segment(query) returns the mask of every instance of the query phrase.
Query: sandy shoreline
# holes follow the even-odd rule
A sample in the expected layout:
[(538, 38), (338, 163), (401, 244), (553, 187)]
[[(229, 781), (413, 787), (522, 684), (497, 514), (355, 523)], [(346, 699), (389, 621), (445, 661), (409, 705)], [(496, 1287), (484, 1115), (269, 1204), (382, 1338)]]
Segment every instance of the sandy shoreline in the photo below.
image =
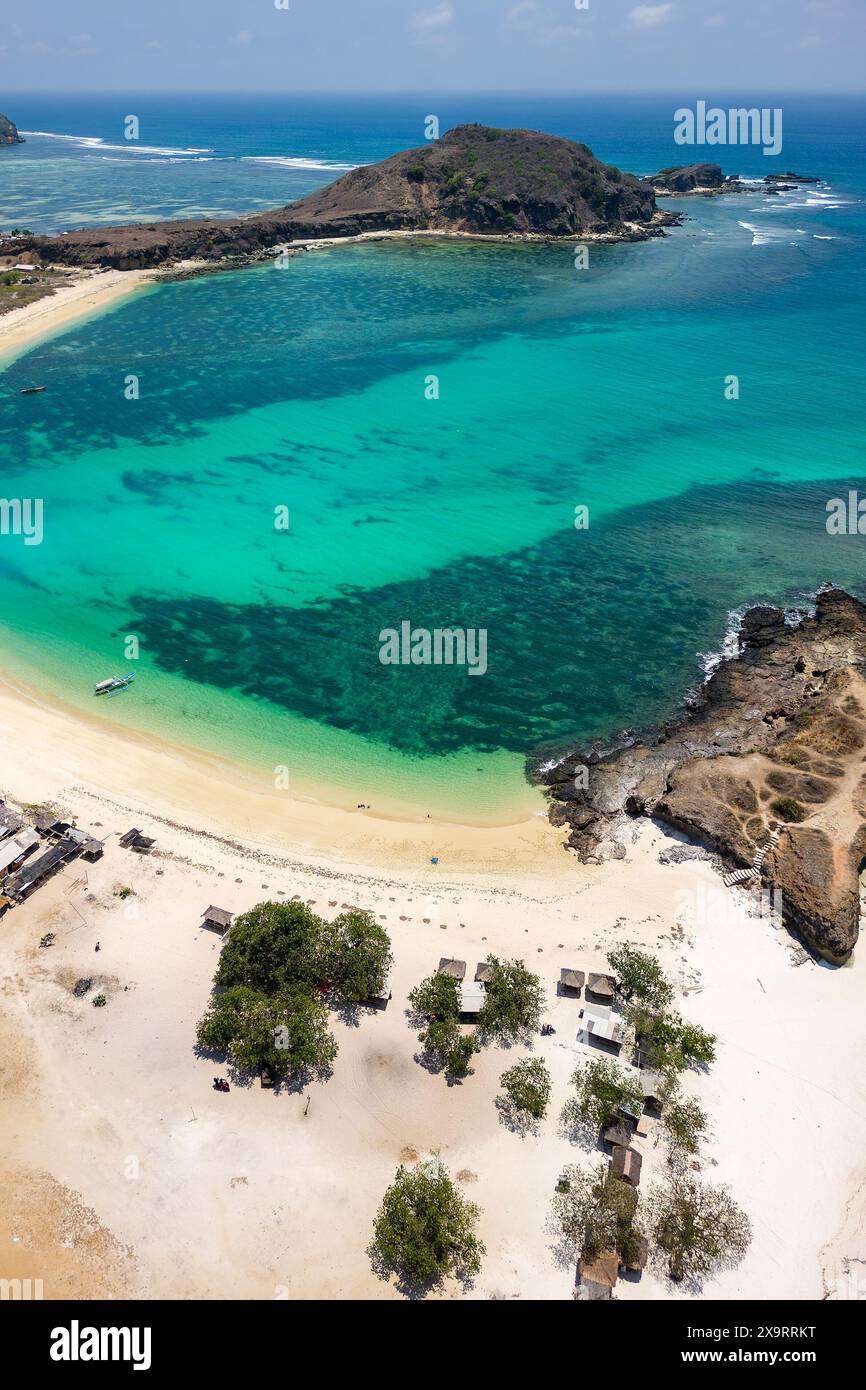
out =
[[(731, 1299), (843, 1297), (866, 1256), (862, 1216), (866, 1127), (866, 1051), (862, 1028), (863, 966), (827, 969), (796, 948), (785, 932), (748, 911), (748, 898), (726, 891), (710, 861), (659, 862), (674, 842), (654, 825), (636, 826), (624, 860), (584, 867), (559, 847), (559, 834), (542, 821), (504, 831), (449, 826), (452, 848), (434, 868), (426, 855), (428, 830), (305, 805), (275, 811), (215, 764), (191, 767), (155, 745), (122, 747), (124, 740), (4, 686), (0, 694), (4, 790), (25, 802), (49, 798), (107, 840), (104, 858), (93, 867), (78, 861), (1, 919), (0, 1093), (7, 1118), (0, 1161), (6, 1184), (0, 1232), (0, 1276), (44, 1278), (46, 1297), (131, 1293), (142, 1297), (393, 1298), (399, 1295), (372, 1272), (366, 1250), (375, 1209), (399, 1161), (438, 1150), (480, 1208), (488, 1255), (470, 1297), (568, 1299), (575, 1270), (556, 1263), (546, 1223), (552, 1189), (563, 1164), (595, 1162), (558, 1130), (570, 1072), (587, 1051), (576, 1040), (578, 1002), (556, 996), (559, 967), (600, 968), (612, 944), (628, 940), (657, 952), (677, 987), (677, 1007), (719, 1036), (718, 1060), (707, 1076), (688, 1076), (686, 1084), (710, 1114), (713, 1134), (702, 1165), (706, 1179), (726, 1181), (752, 1220), (756, 1236), (744, 1264), (706, 1283), (704, 1296)], [(193, 1026), (206, 1004), (220, 942), (198, 924), (209, 902), (238, 912), (263, 899), (294, 896), (329, 917), (349, 903), (371, 910), (390, 932), (395, 953), (394, 998), (355, 1027), (333, 1019), (340, 1050), (331, 1079), (299, 1097), (234, 1086), (227, 1097), (210, 1090), (215, 1066), (192, 1053)], [(554, 1105), (539, 1134), (522, 1140), (502, 1127), (494, 1103), (500, 1072), (526, 1050), (486, 1048), (466, 1082), (451, 1088), (416, 1062), (417, 1043), (404, 1014), (407, 992), (447, 954), (475, 963), (491, 952), (524, 958), (544, 978), (555, 1035), (533, 1042), (554, 1077)], [(619, 1282), (618, 1298), (690, 1297), (652, 1269), (638, 1282)], [(134, 823), (158, 836), (157, 853), (145, 860), (118, 848), (117, 835)], [(645, 1184), (664, 1169), (663, 1149), (652, 1136), (644, 1145)], [(71, 990), (86, 975), (109, 1000), (100, 1011)], [(37, 945), (47, 930), (57, 935), (49, 951)]]
[(0, 315), (0, 367), (4, 366), (42, 341), (97, 313), (114, 306), (155, 278), (155, 272), (149, 270), (131, 271), (106, 270), (98, 272), (85, 272), (72, 283), (33, 303)]

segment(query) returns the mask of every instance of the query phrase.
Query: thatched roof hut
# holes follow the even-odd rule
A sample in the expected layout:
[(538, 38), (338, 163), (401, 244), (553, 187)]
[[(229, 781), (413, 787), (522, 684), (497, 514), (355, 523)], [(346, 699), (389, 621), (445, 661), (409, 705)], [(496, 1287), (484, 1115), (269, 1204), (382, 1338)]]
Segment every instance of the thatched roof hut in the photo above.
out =
[(560, 992), (570, 991), (579, 994), (585, 983), (585, 972), (567, 968), (562, 968), (560, 974)]
[(578, 1265), (578, 1277), (579, 1283), (578, 1296), (590, 1300), (610, 1299), (612, 1290), (619, 1278), (620, 1258), (616, 1250), (609, 1250), (601, 1253), (591, 1261), (581, 1260)]
[(478, 962), (474, 978), (476, 982), (485, 984), (489, 983), (492, 978), (493, 972), (493, 968), (488, 961)]
[(459, 981), (464, 979), (466, 972), (466, 962), (460, 960), (448, 958), (441, 958), (438, 967), (437, 973), (447, 975)]
[(231, 927), (235, 916), (226, 910), (211, 905), (204, 911), (202, 927), (215, 931), (224, 936)]
[(587, 991), (600, 999), (614, 999), (616, 984), (614, 977), (608, 974), (590, 973), (587, 985)]

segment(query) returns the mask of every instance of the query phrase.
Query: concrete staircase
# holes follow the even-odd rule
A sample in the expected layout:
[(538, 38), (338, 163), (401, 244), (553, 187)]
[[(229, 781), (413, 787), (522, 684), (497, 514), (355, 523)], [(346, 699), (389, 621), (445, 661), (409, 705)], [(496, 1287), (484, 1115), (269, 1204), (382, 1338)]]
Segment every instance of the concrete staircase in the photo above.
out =
[(768, 840), (758, 848), (751, 867), (734, 871), (725, 876), (723, 881), (726, 886), (731, 887), (741, 885), (755, 880), (760, 879), (763, 862), (766, 856), (776, 845), (781, 833), (781, 827), (769, 832)]

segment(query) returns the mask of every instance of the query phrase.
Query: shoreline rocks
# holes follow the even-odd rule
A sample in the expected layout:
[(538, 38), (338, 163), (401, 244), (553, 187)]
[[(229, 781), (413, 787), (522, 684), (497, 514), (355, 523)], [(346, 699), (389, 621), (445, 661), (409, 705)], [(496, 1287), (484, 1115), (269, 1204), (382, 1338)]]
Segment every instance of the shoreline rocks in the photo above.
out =
[(0, 113), (0, 145), (9, 145), (25, 143), (24, 139), (19, 133), (14, 123), (6, 116)]
[(837, 962), (847, 959), (859, 936), (859, 874), (866, 857), (866, 606), (840, 589), (828, 588), (818, 593), (814, 615), (804, 614), (794, 624), (782, 609), (757, 605), (745, 613), (738, 632), (738, 655), (720, 663), (688, 709), (661, 729), (623, 736), (614, 745), (577, 751), (536, 776), (549, 792), (551, 822), (568, 830), (567, 843), (584, 860), (606, 857), (632, 817), (651, 817), (719, 855), (733, 868), (748, 868), (775, 828), (781, 834), (763, 862), (764, 878), (782, 895), (782, 920), (827, 959)]

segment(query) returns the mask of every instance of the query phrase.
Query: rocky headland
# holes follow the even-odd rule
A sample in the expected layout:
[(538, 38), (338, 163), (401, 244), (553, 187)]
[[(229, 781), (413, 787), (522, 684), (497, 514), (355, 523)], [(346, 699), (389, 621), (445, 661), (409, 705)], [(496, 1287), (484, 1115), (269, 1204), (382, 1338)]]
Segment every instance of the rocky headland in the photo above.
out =
[(860, 872), (866, 858), (866, 606), (842, 590), (829, 587), (818, 593), (814, 614), (801, 613), (795, 622), (779, 608), (755, 607), (745, 612), (737, 636), (738, 655), (721, 662), (682, 715), (661, 729), (620, 738), (614, 746), (579, 750), (538, 775), (549, 791), (551, 820), (569, 830), (567, 842), (585, 860), (622, 852), (618, 835), (629, 817), (652, 817), (722, 855), (733, 868), (750, 866), (774, 829), (780, 836), (762, 862), (763, 881), (781, 894), (783, 921), (828, 960), (843, 961), (859, 938)]
[(23, 137), (21, 137), (14, 123), (0, 112), (0, 145), (8, 145), (24, 143)]
[(720, 165), (710, 163), (696, 163), (691, 165), (670, 167), (660, 171), (646, 180), (658, 195), (667, 197), (699, 194), (714, 195), (746, 191), (746, 186), (734, 175), (725, 175)]
[(286, 244), (388, 233), (432, 233), (526, 239), (584, 237), (614, 240), (643, 240), (679, 219), (658, 209), (651, 184), (599, 161), (585, 144), (528, 130), (505, 130), (474, 124), (455, 128), (429, 144), (356, 169), (322, 189), (286, 207), (229, 220), (169, 221), (89, 229), (30, 239), (29, 245), (50, 263), (133, 269), (190, 261), (251, 260)]

